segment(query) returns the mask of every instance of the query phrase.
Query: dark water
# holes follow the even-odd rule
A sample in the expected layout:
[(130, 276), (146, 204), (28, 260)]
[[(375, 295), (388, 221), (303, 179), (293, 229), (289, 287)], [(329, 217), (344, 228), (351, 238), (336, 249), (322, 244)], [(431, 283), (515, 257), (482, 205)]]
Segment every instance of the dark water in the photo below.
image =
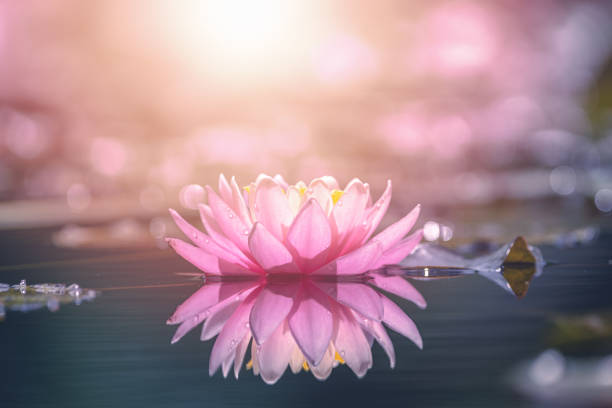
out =
[[(465, 406), (502, 407), (533, 406), (506, 383), (507, 374), (519, 361), (532, 358), (550, 346), (549, 340), (553, 319), (560, 315), (607, 312), (612, 310), (612, 235), (603, 233), (597, 241), (587, 246), (563, 249), (550, 246), (542, 248), (545, 258), (574, 266), (548, 268), (532, 284), (526, 298), (517, 300), (492, 283), (478, 276), (415, 283), (430, 304), (425, 311), (394, 297), (416, 322), (424, 339), (424, 348), (421, 352), (408, 340), (391, 332), (398, 360), (392, 371), (382, 350), (374, 345), (374, 366), (363, 379), (357, 379), (347, 367), (337, 367), (327, 381), (319, 382), (308, 373), (293, 375), (288, 371), (275, 386), (269, 386), (249, 371), (242, 371), (240, 381), (208, 376), (208, 358), (213, 342), (199, 342), (199, 330), (194, 330), (174, 346), (169, 343), (175, 328), (164, 324), (177, 305), (196, 289), (198, 285), (157, 288), (106, 290), (93, 302), (77, 306), (64, 304), (56, 314), (44, 309), (30, 313), (8, 312), (5, 321), (0, 323), (0, 406), (13, 407), (130, 407), (135, 406), (162, 407), (391, 406)], [(49, 243), (50, 230), (4, 231), (1, 236), (3, 268), (0, 272), (0, 282), (76, 282), (88, 288), (111, 288), (183, 282), (189, 283), (188, 278), (174, 274), (194, 270), (170, 251), (144, 251), (58, 250)], [(43, 262), (51, 263), (10, 268), (6, 266)]]

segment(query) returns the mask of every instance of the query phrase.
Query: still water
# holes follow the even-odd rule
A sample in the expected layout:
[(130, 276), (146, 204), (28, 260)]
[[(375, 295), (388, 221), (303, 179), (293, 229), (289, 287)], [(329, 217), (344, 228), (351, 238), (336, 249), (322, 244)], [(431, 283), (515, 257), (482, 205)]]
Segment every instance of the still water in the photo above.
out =
[(164, 324), (177, 305), (197, 289), (200, 283), (179, 273), (194, 272), (193, 268), (170, 251), (58, 249), (50, 244), (51, 229), (5, 231), (0, 238), (3, 256), (0, 282), (17, 283), (22, 279), (32, 282), (78, 282), (81, 286), (101, 290), (96, 300), (78, 305), (62, 305), (57, 313), (43, 309), (27, 313), (9, 311), (0, 326), (0, 343), (2, 370), (0, 385), (0, 405), (10, 407), (100, 406), (220, 407), (289, 406), (295, 407), (354, 406), (539, 406), (543, 404), (517, 392), (512, 374), (521, 361), (533, 359), (551, 347), (559, 347), (564, 354), (577, 358), (598, 357), (612, 353), (610, 338), (565, 339), (555, 332), (559, 319), (586, 316), (605, 316), (612, 311), (612, 235), (604, 232), (593, 243), (565, 249), (550, 245), (540, 246), (546, 260), (561, 264), (547, 266), (543, 274), (532, 282), (527, 296), (518, 300), (491, 282), (478, 276), (413, 282), (429, 302), (426, 310), (390, 295), (414, 319), (425, 342), (422, 352), (406, 338), (389, 331), (397, 356), (396, 369), (390, 369), (384, 352), (376, 345), (373, 350), (374, 366), (363, 379), (358, 379), (345, 365), (336, 368), (328, 380), (322, 383), (305, 372), (293, 376), (288, 370), (275, 386), (269, 386), (243, 368), (239, 380), (208, 376), (208, 359), (213, 342), (199, 342), (199, 330), (192, 331), (176, 344), (170, 344), (175, 327)]

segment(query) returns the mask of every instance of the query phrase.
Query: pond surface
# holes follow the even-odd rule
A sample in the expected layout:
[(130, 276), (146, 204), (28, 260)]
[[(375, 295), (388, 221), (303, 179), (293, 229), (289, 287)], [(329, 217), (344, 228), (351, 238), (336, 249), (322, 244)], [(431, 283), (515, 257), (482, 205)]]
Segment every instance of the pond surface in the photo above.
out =
[(130, 250), (58, 249), (49, 242), (54, 229), (4, 231), (0, 237), (3, 257), (0, 282), (14, 284), (25, 278), (30, 283), (50, 282), (77, 283), (86, 288), (102, 289), (100, 296), (79, 306), (63, 304), (56, 313), (44, 309), (27, 313), (9, 311), (0, 326), (1, 373), (0, 396), (4, 406), (18, 407), (87, 406), (231, 407), (278, 406), (306, 407), (345, 406), (538, 406), (512, 388), (508, 376), (520, 361), (532, 359), (550, 347), (561, 345), (561, 350), (576, 356), (599, 356), (612, 353), (609, 338), (597, 343), (554, 343), (555, 320), (563, 316), (602, 315), (612, 312), (612, 234), (604, 232), (590, 245), (567, 248), (541, 246), (545, 259), (563, 264), (546, 268), (542, 276), (533, 281), (525, 298), (516, 299), (491, 282), (478, 276), (413, 282), (429, 302), (427, 309), (421, 310), (411, 303), (391, 296), (416, 322), (424, 341), (422, 352), (407, 339), (390, 331), (397, 355), (396, 369), (391, 370), (382, 348), (373, 346), (374, 366), (363, 379), (358, 379), (345, 365), (336, 368), (328, 380), (322, 383), (305, 372), (293, 376), (288, 370), (275, 386), (267, 385), (244, 369), (239, 380), (208, 375), (208, 360), (213, 341), (199, 342), (199, 329), (189, 333), (178, 344), (170, 344), (175, 327), (164, 324), (177, 305), (197, 289), (200, 282), (176, 273), (195, 272), (193, 268), (169, 250)]

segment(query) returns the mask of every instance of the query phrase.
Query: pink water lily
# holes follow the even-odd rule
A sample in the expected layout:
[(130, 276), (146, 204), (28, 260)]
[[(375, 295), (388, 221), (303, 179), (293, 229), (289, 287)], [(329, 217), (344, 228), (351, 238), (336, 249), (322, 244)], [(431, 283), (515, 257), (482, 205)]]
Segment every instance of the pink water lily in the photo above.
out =
[(303, 369), (311, 371), (316, 378), (326, 379), (337, 364), (345, 364), (360, 378), (372, 365), (371, 347), (375, 339), (388, 355), (391, 367), (395, 365), (394, 349), (383, 324), (412, 340), (417, 346), (422, 347), (421, 337), (413, 321), (396, 305), (372, 286), (405, 298), (424, 309), (426, 302), (414, 287), (401, 277), (367, 273), (386, 264), (397, 263), (411, 253), (422, 237), (421, 229), (406, 237), (418, 217), (420, 207), (416, 207), (404, 217), (372, 237), (388, 207), (391, 196), (391, 181), (377, 202), (372, 204), (368, 185), (355, 178), (341, 191), (334, 177), (322, 177), (309, 182), (289, 185), (280, 177), (259, 176), (255, 182), (241, 190), (233, 177), (229, 183), (222, 174), (219, 179), (219, 194), (207, 186), (208, 205), (200, 205), (200, 214), (206, 233), (190, 225), (174, 209), (170, 211), (179, 228), (189, 237), (193, 245), (172, 237), (167, 240), (177, 253), (207, 275), (207, 283), (180, 305), (168, 320), (168, 324), (180, 324), (171, 342), (176, 342), (191, 329), (203, 322), (201, 340), (207, 340), (217, 336), (210, 358), (209, 374), (213, 375), (220, 366), (225, 377), (233, 365), (236, 378), (251, 344), (251, 361), (247, 364), (268, 383), (275, 383), (289, 366), (295, 374)]

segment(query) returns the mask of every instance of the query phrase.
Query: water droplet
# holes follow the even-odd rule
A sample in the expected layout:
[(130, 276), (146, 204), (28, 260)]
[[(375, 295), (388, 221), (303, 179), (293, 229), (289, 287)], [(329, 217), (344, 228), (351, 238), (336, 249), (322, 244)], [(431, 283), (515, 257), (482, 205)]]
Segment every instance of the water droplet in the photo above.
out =
[(208, 239), (206, 239), (205, 242), (206, 244), (210, 244), (210, 240)]
[(228, 216), (230, 219), (234, 217), (233, 213), (230, 212), (228, 215)]
[(244, 236), (245, 235), (248, 235), (249, 233), (249, 229), (245, 228), (243, 231)]
[(382, 206), (382, 202), (380, 201), (378, 201), (375, 205), (376, 208), (380, 208)]
[(367, 228), (368, 227), (368, 223), (367, 221), (363, 221), (361, 225), (363, 228)]
[(197, 232), (193, 232), (193, 239), (196, 240), (198, 239), (198, 235)]
[(247, 322), (246, 321), (245, 326), (247, 329), (251, 327), (250, 326), (249, 322)]
[(232, 339), (230, 343), (230, 348), (231, 348), (235, 347), (237, 343), (235, 339)]
[(344, 350), (340, 350), (340, 352), (339, 352), (342, 357), (346, 356), (345, 355), (345, 351)]
[(235, 298), (236, 301), (240, 301), (241, 298), (238, 294)]
[(343, 202), (344, 201), (340, 200), (337, 202), (337, 206), (341, 207), (343, 206)]
[(198, 315), (194, 315), (192, 319), (194, 323), (197, 323), (199, 319), (199, 316)]

